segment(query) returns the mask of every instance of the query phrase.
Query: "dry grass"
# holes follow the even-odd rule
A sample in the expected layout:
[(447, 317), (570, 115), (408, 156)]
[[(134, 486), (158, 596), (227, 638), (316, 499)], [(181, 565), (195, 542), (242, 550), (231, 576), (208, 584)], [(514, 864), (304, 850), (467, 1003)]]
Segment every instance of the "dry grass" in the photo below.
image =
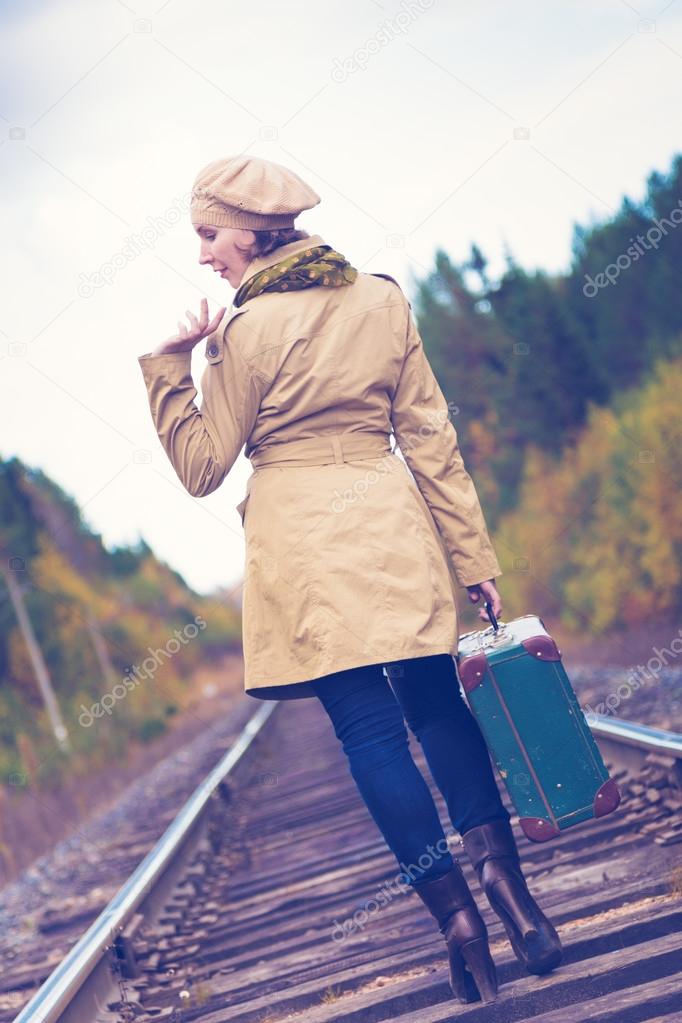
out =
[(682, 865), (676, 865), (672, 870), (670, 876), (670, 893), (675, 898), (682, 898)]
[(227, 714), (237, 699), (243, 698), (243, 675), (241, 658), (232, 656), (219, 666), (207, 667), (198, 672), (193, 681), (196, 693), (201, 693), (204, 685), (213, 682), (218, 690), (212, 698), (198, 697), (195, 704), (169, 722), (169, 731), (148, 743), (131, 741), (124, 760), (67, 780), (57, 792), (37, 790), (0, 785), (0, 888), (14, 880), (38, 858), (51, 850), (58, 842), (74, 833), (90, 816), (100, 813), (113, 805), (129, 785), (163, 759), (189, 743), (220, 715)]
[[(343, 991), (333, 986), (328, 986), (320, 997), (319, 1005), (329, 1005), (341, 1002), (351, 1002), (358, 996), (380, 989), (408, 981), (436, 971), (438, 966), (417, 967), (387, 975), (379, 975), (357, 987)], [(259, 1019), (258, 1023), (294, 1023), (305, 1018), (308, 1014), (309, 1008), (303, 1008), (298, 1011), (289, 1011), (285, 1010), (279, 1014), (269, 1013)], [(444, 967), (448, 964), (445, 956), (441, 965)]]
[(328, 1004), (335, 1002), (341, 997), (343, 993), (341, 989), (336, 989), (332, 986), (329, 986), (324, 992), (320, 999), (321, 1003)]
[(669, 895), (659, 895), (645, 898), (590, 915), (567, 921), (561, 924), (561, 934), (588, 926), (592, 926), (599, 923), (617, 919), (624, 916), (638, 914), (643, 910), (669, 902)]

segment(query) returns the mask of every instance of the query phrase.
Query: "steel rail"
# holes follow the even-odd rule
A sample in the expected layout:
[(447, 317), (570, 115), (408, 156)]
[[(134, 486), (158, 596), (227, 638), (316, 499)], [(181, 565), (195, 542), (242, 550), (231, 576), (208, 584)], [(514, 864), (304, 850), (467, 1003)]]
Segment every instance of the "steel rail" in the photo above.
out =
[[(31, 999), (15, 1019), (14, 1023), (57, 1023), (83, 987), (94, 969), (101, 963), (117, 934), (127, 923), (176, 855), (204, 810), (212, 793), (244, 754), (275, 708), (277, 701), (267, 701), (251, 718), (232, 747), (195, 791), (166, 831), (114, 897)], [(585, 716), (595, 738), (611, 752), (630, 750), (635, 759), (630, 763), (641, 764), (648, 754), (655, 752), (674, 758), (678, 767), (682, 767), (682, 735), (602, 715), (592, 714)]]
[(198, 787), (154, 846), (100, 914), (16, 1017), (14, 1023), (56, 1023), (103, 958), (118, 933), (125, 925), (172, 861), (203, 813), (213, 792), (240, 760), (273, 712), (278, 701), (267, 701), (247, 722), (236, 741)]
[(602, 737), (616, 740), (621, 743), (639, 748), (648, 752), (655, 751), (665, 755), (671, 756), (678, 760), (682, 760), (682, 735), (666, 730), (634, 723), (604, 715), (592, 714), (587, 717), (588, 724), (595, 737)]

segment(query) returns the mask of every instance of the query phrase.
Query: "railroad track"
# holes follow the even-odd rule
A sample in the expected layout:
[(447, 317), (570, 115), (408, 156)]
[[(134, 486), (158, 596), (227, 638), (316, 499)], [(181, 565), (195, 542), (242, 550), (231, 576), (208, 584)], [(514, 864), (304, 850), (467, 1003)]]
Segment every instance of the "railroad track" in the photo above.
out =
[[(445, 943), (421, 903), (388, 887), (397, 877), (397, 864), (360, 799), (328, 719), (315, 700), (263, 704), (115, 896), (40, 985), (24, 963), (6, 967), (0, 989), (0, 1023), (10, 1020), (11, 995), (23, 1004), (15, 1023), (94, 1023), (161, 1020), (208, 1023), (301, 1020), (317, 1023), (397, 1019), (404, 1023), (438, 1023), (449, 1019), (554, 1023), (681, 1023), (682, 1013), (682, 736), (609, 718), (590, 717), (592, 730), (624, 798), (612, 815), (575, 827), (545, 845), (532, 844), (515, 828), (524, 869), (531, 888), (560, 933), (566, 954), (560, 967), (545, 977), (528, 977), (514, 958), (501, 924), (484, 899), (466, 857), (459, 859), (488, 927), (500, 984), (496, 1003), (460, 1006), (448, 987)], [(431, 780), (419, 745), (410, 734), (411, 749), (429, 784), (444, 823), (449, 821), (442, 797)]]

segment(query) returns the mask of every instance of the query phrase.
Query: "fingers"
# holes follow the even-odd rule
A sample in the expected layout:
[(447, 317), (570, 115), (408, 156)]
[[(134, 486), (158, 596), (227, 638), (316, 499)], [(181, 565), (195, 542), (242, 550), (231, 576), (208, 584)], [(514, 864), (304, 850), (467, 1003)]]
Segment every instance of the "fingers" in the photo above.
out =
[(196, 317), (192, 314), (190, 310), (186, 310), (186, 315), (190, 318), (191, 322), (191, 335), (193, 338), (199, 336), (200, 338), (202, 332), (201, 327), (198, 322)]
[(502, 610), (502, 599), (494, 583), (490, 583), (489, 591), (487, 595), (492, 605), (492, 610), (496, 617), (500, 617)]
[(222, 307), (213, 319), (212, 319), (210, 324), (208, 324), (208, 302), (206, 298), (202, 298), (201, 322), (202, 334), (210, 332), (216, 328), (222, 317), (227, 307)]
[(201, 310), (199, 319), (194, 315), (190, 309), (186, 309), (186, 314), (190, 321), (190, 326), (189, 328), (179, 320), (177, 321), (179, 330), (178, 336), (184, 339), (194, 338), (198, 341), (217, 328), (227, 308), (223, 306), (216, 314), (209, 324), (208, 321), (208, 302), (206, 298), (201, 299)]
[[(482, 596), (483, 603), (490, 602), (492, 611), (496, 619), (500, 617), (503, 609), (502, 599), (495, 585), (494, 580), (490, 579), (468, 589), (470, 601), (477, 604)], [(478, 618), (490, 625), (490, 619), (484, 605), (479, 608)]]
[[(180, 320), (176, 320), (178, 329), (176, 334), (169, 338), (162, 344), (170, 346), (169, 351), (189, 351), (204, 337), (209, 333), (215, 330), (227, 308), (223, 306), (208, 325), (208, 300), (204, 297), (201, 302), (200, 320), (187, 308), (186, 314), (190, 321), (189, 327)], [(182, 346), (178, 348), (178, 342), (187, 342)]]
[[(501, 600), (498, 595), (495, 599), (491, 599), (492, 610), (495, 618), (500, 618), (503, 610), (503, 605)], [(479, 617), (490, 625), (490, 621), (485, 607), (481, 607), (479, 611)]]
[(207, 332), (210, 332), (216, 329), (222, 318), (225, 311), (226, 311), (226, 307), (223, 307), (216, 315), (207, 328)]

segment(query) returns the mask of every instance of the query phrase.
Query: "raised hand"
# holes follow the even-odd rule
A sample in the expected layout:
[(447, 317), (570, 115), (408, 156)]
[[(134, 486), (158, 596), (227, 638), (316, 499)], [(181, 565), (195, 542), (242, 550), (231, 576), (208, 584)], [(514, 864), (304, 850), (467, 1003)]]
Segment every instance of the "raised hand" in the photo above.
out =
[(189, 328), (179, 320), (177, 321), (179, 329), (178, 333), (168, 338), (152, 351), (151, 355), (171, 354), (190, 351), (204, 338), (217, 328), (227, 308), (223, 306), (212, 320), (208, 323), (208, 304), (207, 299), (203, 298), (201, 304), (201, 311), (199, 321), (188, 309), (186, 312), (191, 324)]

